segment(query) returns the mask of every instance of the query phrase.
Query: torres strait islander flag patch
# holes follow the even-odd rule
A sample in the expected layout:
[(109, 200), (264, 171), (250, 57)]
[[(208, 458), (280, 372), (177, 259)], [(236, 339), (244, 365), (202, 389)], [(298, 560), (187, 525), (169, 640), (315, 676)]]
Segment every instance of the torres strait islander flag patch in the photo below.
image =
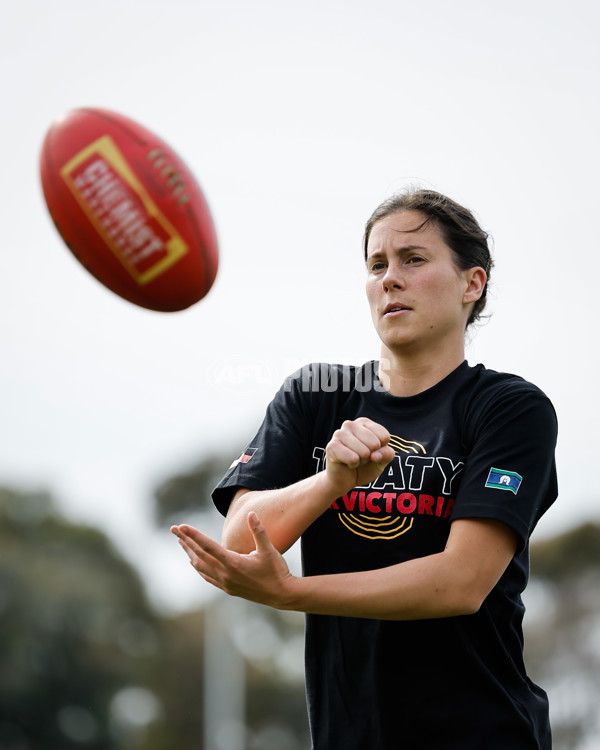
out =
[(247, 448), (242, 454), (242, 455), (235, 460), (233, 462), (229, 468), (232, 469), (240, 463), (248, 463), (256, 451), (256, 448)]
[(523, 479), (522, 476), (515, 472), (495, 468), (491, 468), (484, 487), (511, 491), (516, 495)]

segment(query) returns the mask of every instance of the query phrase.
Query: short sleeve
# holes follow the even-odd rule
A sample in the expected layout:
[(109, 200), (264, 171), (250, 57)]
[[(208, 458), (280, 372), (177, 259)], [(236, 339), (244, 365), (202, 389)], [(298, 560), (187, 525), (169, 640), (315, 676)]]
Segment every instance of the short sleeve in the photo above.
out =
[(305, 477), (310, 468), (309, 455), (312, 433), (312, 394), (303, 391), (301, 378), (296, 374), (287, 378), (269, 405), (259, 430), (239, 457), (234, 461), (212, 494), (213, 502), (221, 514), (226, 515), (231, 500), (237, 489), (242, 488), (253, 490), (274, 489), (287, 486)]
[(537, 522), (555, 500), (558, 494), (555, 459), (555, 450), (558, 430), (556, 414), (550, 401), (541, 391), (525, 381), (505, 385), (474, 409), (473, 445), (467, 457), (462, 479), (451, 518), (490, 518), (504, 522), (516, 531), (519, 538), (519, 550), (523, 549)]

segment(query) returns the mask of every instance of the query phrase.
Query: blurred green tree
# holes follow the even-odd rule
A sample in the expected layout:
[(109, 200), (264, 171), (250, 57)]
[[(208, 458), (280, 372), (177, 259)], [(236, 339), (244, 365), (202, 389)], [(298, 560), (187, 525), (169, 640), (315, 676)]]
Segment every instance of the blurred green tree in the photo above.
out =
[(157, 525), (177, 522), (180, 517), (214, 510), (211, 498), (211, 492), (232, 462), (232, 453), (209, 455), (196, 466), (167, 479), (156, 487), (154, 494), (154, 514)]
[[(115, 548), (104, 533), (88, 526), (74, 524), (60, 516), (49, 494), (0, 488), (0, 750), (173, 750), (198, 750), (204, 739), (204, 610), (170, 616), (156, 612), (150, 604), (138, 573)], [(307, 736), (302, 675), (294, 666), (302, 636), (302, 621), (251, 604), (241, 620), (231, 623), (229, 648), (238, 650), (248, 666), (244, 671), (246, 686), (246, 746), (251, 750), (302, 750)]]
[(41, 493), (25, 493), (3, 488), (0, 492), (0, 748), (44, 748), (62, 750), (81, 747), (108, 750), (131, 744), (144, 727), (160, 717), (161, 706), (151, 687), (159, 670), (157, 621), (148, 604), (140, 578), (133, 568), (118, 554), (104, 534), (95, 529), (70, 523), (59, 517), (49, 495)]

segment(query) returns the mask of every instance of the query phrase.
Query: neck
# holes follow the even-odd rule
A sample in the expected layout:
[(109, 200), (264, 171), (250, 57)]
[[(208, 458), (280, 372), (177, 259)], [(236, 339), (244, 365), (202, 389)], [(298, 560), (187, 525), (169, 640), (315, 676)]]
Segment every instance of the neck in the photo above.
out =
[(418, 394), (432, 387), (442, 380), (460, 365), (465, 359), (464, 344), (450, 353), (446, 352), (445, 356), (435, 356), (430, 352), (422, 356), (411, 356), (395, 353), (386, 347), (382, 345), (378, 374), (380, 380), (384, 387), (391, 395), (404, 397)]

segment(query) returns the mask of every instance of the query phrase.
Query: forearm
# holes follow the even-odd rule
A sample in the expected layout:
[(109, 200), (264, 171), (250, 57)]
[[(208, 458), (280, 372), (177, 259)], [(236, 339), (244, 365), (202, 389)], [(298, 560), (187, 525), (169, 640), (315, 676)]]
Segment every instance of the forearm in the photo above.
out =
[(469, 614), (477, 611), (481, 603), (476, 573), (461, 575), (456, 574), (457, 568), (444, 552), (404, 562), (387, 568), (368, 571), (306, 577), (302, 578), (290, 577), (279, 603), (279, 608), (319, 614), (389, 620), (408, 620), (438, 618)]
[(222, 537), (223, 546), (236, 552), (247, 553), (254, 549), (254, 541), (247, 524), (248, 513), (253, 510), (261, 519), (275, 548), (282, 553), (289, 549), (301, 535), (331, 504), (339, 495), (339, 491), (329, 482), (325, 472), (321, 472), (282, 489), (258, 491), (248, 491), (234, 500), (225, 521)]

